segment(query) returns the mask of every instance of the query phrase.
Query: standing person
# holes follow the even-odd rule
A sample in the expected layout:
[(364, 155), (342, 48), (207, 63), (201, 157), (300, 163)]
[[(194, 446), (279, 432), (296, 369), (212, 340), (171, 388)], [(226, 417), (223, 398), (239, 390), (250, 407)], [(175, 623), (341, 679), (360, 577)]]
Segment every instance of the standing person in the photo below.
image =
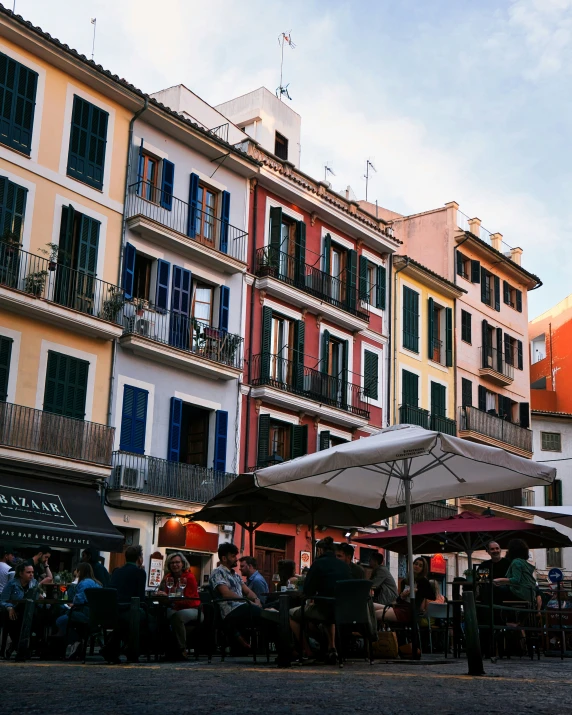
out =
[(8, 546), (4, 547), (0, 547), (0, 594), (11, 577), (11, 571), (13, 576), (14, 563), (14, 549)]
[(257, 561), (254, 557), (248, 556), (244, 556), (239, 559), (239, 566), (242, 576), (246, 578), (246, 584), (258, 597), (262, 605), (264, 605), (266, 601), (269, 592), (268, 585), (265, 578), (260, 573), (257, 569)]
[(505, 576), (493, 579), (493, 585), (499, 589), (504, 600), (520, 600), (535, 604), (537, 583), (534, 577), (535, 566), (528, 561), (530, 557), (528, 546), (523, 539), (514, 539), (509, 542), (506, 556), (510, 563)]
[(346, 542), (342, 542), (335, 545), (335, 553), (336, 557), (346, 563), (350, 569), (352, 579), (366, 579), (365, 570), (358, 564), (353, 562), (354, 554), (354, 547)]
[(48, 563), (51, 552), (50, 547), (45, 546), (37, 547), (37, 550), (33, 557), (25, 562), (28, 565), (32, 565), (34, 569), (34, 578), (38, 583), (40, 585), (48, 583), (53, 583), (53, 577)]
[(87, 547), (82, 554), (82, 561), (90, 564), (92, 568), (95, 579), (101, 583), (102, 587), (108, 588), (110, 584), (110, 575), (108, 571), (100, 561), (100, 551), (92, 547)]
[(371, 553), (369, 565), (372, 569), (371, 578), (373, 584), (372, 588), (374, 593), (374, 603), (380, 604), (384, 606), (394, 603), (398, 597), (398, 591), (396, 583), (393, 576), (388, 568), (384, 564), (384, 555), (378, 552)]
[[(418, 615), (424, 615), (427, 605), (427, 601), (434, 601), (437, 596), (427, 577), (429, 570), (427, 561), (422, 557), (418, 557), (413, 561), (414, 578), (415, 610)], [(382, 616), (382, 620), (388, 622), (411, 622), (411, 609), (410, 604), (407, 600), (410, 593), (410, 588), (407, 579), (403, 579), (402, 584), (403, 588), (398, 601), (392, 607), (384, 609)]]
[[(186, 644), (186, 623), (198, 621), (199, 617), (200, 600), (198, 592), (198, 586), (187, 559), (179, 551), (167, 557), (165, 565), (165, 575), (159, 587), (158, 596), (168, 596), (165, 583), (168, 576), (173, 578), (175, 588), (181, 589), (186, 600), (173, 602), (167, 610), (167, 616), (176, 640), (181, 659), (188, 659)], [(187, 580), (183, 590), (180, 584), (181, 578)]]
[(18, 643), (22, 624), (22, 618), (26, 604), (21, 602), (26, 599), (36, 600), (37, 596), (37, 582), (34, 578), (34, 570), (32, 565), (22, 561), (16, 568), (14, 577), (5, 586), (0, 597), (0, 606), (5, 608), (7, 612), (7, 618), (6, 627), (11, 640), (10, 649), (5, 653), (8, 659)]

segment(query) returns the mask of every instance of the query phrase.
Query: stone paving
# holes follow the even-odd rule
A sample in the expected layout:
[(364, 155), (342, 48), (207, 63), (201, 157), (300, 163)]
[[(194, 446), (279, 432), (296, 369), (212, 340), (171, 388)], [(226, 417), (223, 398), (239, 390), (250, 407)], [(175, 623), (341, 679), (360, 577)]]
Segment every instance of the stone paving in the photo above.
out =
[(283, 671), (265, 663), (256, 665), (250, 660), (231, 659), (223, 664), (217, 661), (209, 665), (204, 661), (178, 664), (156, 663), (134, 665), (108, 666), (95, 657), (85, 665), (74, 663), (29, 662), (25, 663), (0, 662), (0, 715), (117, 715), (174, 715), (211, 713), (217, 715), (283, 714), (326, 715), (360, 713), (391, 715), (415, 713), (437, 715), (492, 715), (496, 713), (572, 714), (572, 662), (544, 658), (540, 661), (520, 660), (485, 662), (486, 677), (468, 677), (466, 660), (435, 664), (389, 663), (377, 662), (371, 665), (351, 660), (343, 669), (333, 666), (298, 666)]

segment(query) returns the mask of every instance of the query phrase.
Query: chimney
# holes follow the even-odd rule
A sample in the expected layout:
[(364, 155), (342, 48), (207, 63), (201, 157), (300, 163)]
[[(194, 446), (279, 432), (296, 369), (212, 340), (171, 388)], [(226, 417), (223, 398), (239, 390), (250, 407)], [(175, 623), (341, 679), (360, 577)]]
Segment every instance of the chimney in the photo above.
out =
[(510, 253), (510, 259), (518, 265), (521, 265), (521, 256), (523, 252), (523, 249), (519, 247), (514, 247), (516, 248), (511, 248)]
[(503, 235), (500, 233), (495, 233), (490, 235), (491, 243), (492, 247), (496, 250), (500, 252), (501, 251), (502, 241)]
[(471, 218), (473, 219), (469, 219), (469, 228), (470, 232), (480, 238), (480, 232), (481, 220), (478, 218)]

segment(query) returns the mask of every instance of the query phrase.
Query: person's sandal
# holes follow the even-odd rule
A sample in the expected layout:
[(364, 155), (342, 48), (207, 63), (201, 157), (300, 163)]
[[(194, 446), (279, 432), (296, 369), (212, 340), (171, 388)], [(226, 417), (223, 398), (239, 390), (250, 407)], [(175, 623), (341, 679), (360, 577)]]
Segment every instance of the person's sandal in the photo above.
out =
[(336, 650), (334, 649), (330, 649), (332, 650), (329, 650), (323, 662), (327, 665), (336, 665), (338, 661), (338, 655)]

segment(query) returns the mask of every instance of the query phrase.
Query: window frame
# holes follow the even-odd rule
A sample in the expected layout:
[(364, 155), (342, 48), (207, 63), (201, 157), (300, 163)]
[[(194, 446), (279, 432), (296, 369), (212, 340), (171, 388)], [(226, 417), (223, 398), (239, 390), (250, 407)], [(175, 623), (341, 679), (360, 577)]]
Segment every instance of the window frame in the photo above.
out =
[[(540, 445), (541, 451), (562, 452), (562, 432), (550, 432), (541, 430), (540, 433), (541, 440), (540, 441), (541, 447)], [(558, 435), (559, 448), (557, 449), (545, 446), (545, 436), (554, 436)]]
[[(212, 327), (214, 311), (214, 295), (215, 287), (208, 283), (199, 280), (193, 283), (192, 299), (191, 304), (191, 317), (196, 320), (202, 323), (209, 323), (207, 324)], [(198, 317), (195, 315), (195, 311), (197, 300), (197, 290), (200, 289), (208, 289), (210, 292), (211, 299), (209, 303), (210, 309), (210, 315), (207, 321), (203, 318)], [(204, 301), (199, 300), (198, 304), (207, 305)]]
[[(195, 213), (195, 238), (201, 243), (215, 247), (217, 244), (217, 236), (219, 216), (220, 200), (221, 192), (216, 188), (199, 179), (197, 194), (197, 203)], [(209, 225), (209, 221), (206, 220), (207, 215), (212, 218), (212, 235), (210, 239), (205, 235), (204, 230), (205, 225)], [(209, 193), (214, 197), (214, 205), (212, 208), (212, 212), (207, 210), (206, 198)], [(199, 199), (199, 195), (202, 190), (202, 199)]]
[[(284, 161), (288, 161), (289, 149), (289, 139), (279, 132), (275, 130), (275, 139), (274, 154), (280, 159)], [(285, 150), (282, 152), (277, 151), (279, 146)]]
[[(472, 346), (472, 314), (469, 312), (461, 308), (461, 340)], [(466, 334), (468, 331), (468, 340)]]
[[(40, 74), (36, 69), (32, 69), (27, 63), (19, 61), (6, 52), (0, 52), (6, 59), (6, 73), (8, 74), (8, 63), (15, 63), (14, 80), (14, 86), (11, 90), (4, 84), (4, 89), (12, 92), (12, 99), (10, 105), (10, 117), (7, 121), (8, 131), (5, 141), (0, 134), (0, 144), (27, 157), (31, 157), (34, 138), (34, 125), (36, 117), (37, 101), (40, 88)], [(18, 104), (22, 105), (22, 101), (31, 103), (32, 107), (29, 128), (24, 127), (23, 123), (16, 124), (16, 114), (18, 110)], [(21, 69), (28, 73), (28, 81), (34, 79), (33, 101), (20, 91)], [(21, 133), (26, 131), (29, 135), (28, 145), (23, 145), (14, 138), (15, 131)], [(41, 117), (41, 107), (39, 112)]]
[[(137, 191), (138, 195), (145, 200), (158, 205), (161, 203), (161, 195), (162, 159), (156, 155), (144, 149), (140, 152), (140, 156), (143, 160), (142, 170), (138, 184)], [(152, 161), (155, 166), (155, 175), (151, 181), (146, 178), (148, 164)]]
[[(470, 271), (470, 263), (471, 259), (461, 252), (457, 250), (457, 255), (461, 257), (460, 261), (462, 265), (462, 272), (461, 273), (457, 270), (457, 274), (464, 279), (469, 281), (471, 280)], [(459, 264), (457, 262), (457, 268)]]
[[(136, 249), (134, 268), (133, 281), (133, 300), (138, 301), (145, 300), (148, 304), (151, 300), (152, 291), (151, 288), (151, 278), (152, 278), (154, 258)], [(138, 282), (137, 278), (138, 274), (138, 268), (141, 268), (141, 264), (143, 261), (146, 263), (145, 290), (146, 295), (142, 296), (138, 294)]]

